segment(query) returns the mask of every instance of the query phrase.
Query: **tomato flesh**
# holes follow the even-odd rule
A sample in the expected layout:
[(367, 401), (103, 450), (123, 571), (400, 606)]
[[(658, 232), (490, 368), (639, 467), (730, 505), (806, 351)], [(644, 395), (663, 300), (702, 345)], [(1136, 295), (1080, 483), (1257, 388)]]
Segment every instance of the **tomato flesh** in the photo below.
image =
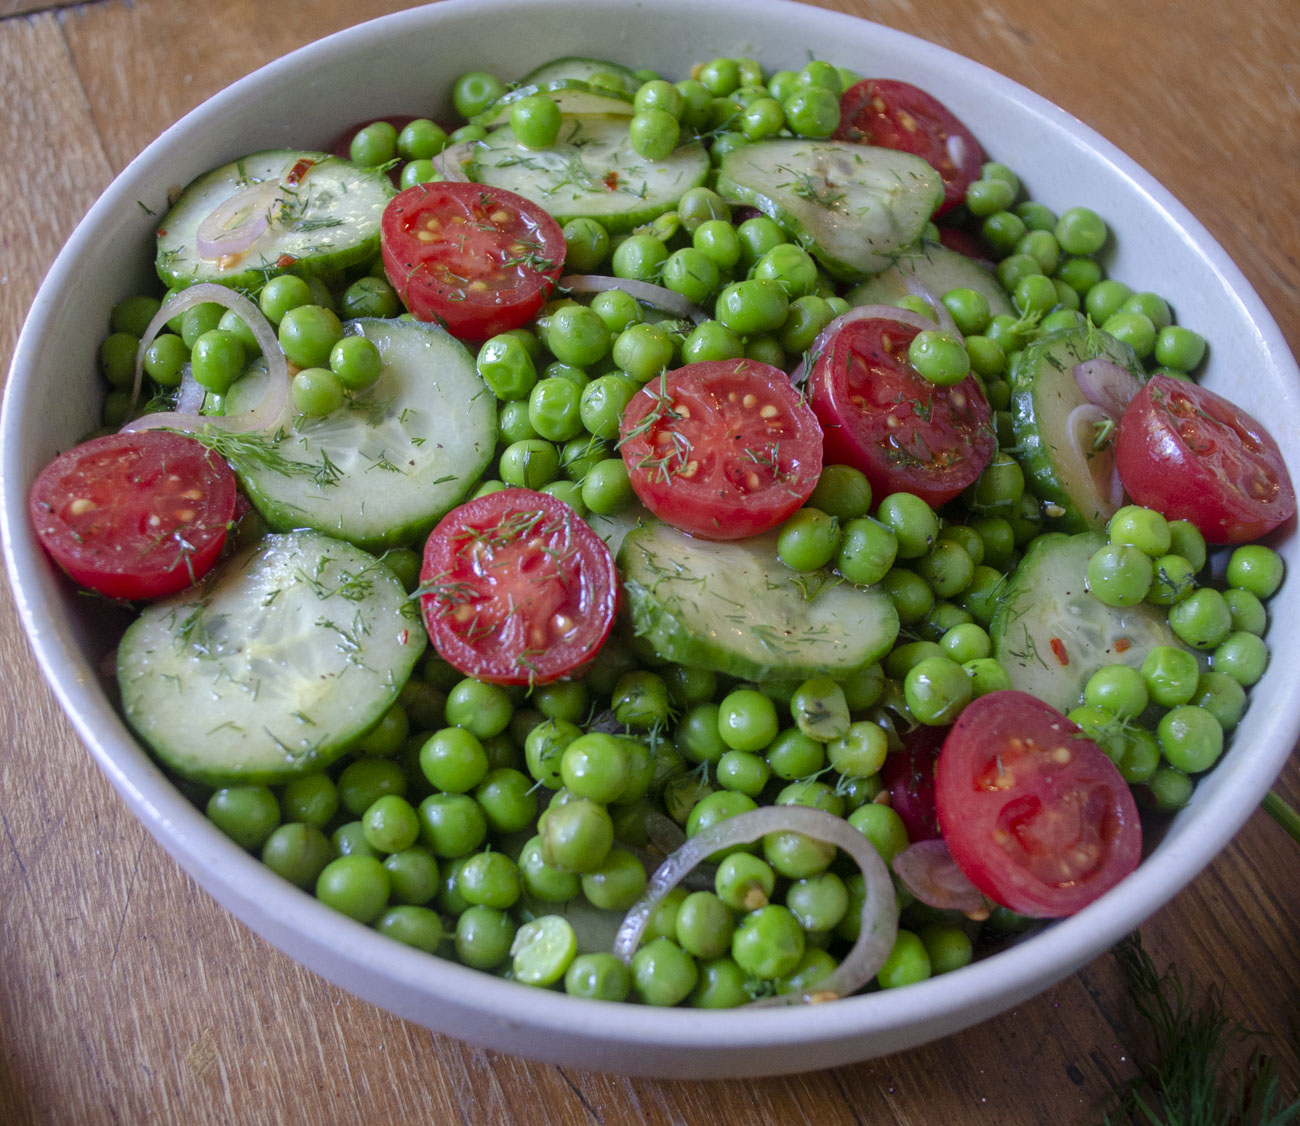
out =
[(1038, 917), (1057, 917), (1073, 913), (1097, 898), (1136, 868), (1141, 856), (1141, 826), (1130, 789), (1108, 756), (1058, 711), (1028, 693), (1005, 689), (981, 696), (966, 707), (945, 739), (936, 770), (936, 805), (940, 829), (954, 859), (968, 879), (988, 897), (1019, 914)]
[(834, 139), (890, 148), (920, 156), (939, 172), (944, 184), (944, 200), (934, 214), (942, 214), (964, 201), (967, 186), (981, 174), (983, 159), (981, 146), (968, 128), (939, 101), (926, 92), (906, 82), (880, 79), (863, 79), (842, 94), (840, 124), (834, 135)]
[(421, 606), (428, 635), (441, 656), (464, 675), (499, 684), (544, 684), (581, 670), (600, 649), (614, 622), (619, 597), (614, 560), (602, 539), (566, 504), (550, 495), (526, 489), (506, 489), (470, 500), (444, 516), (426, 541), (421, 576)]
[(656, 516), (691, 534), (714, 540), (732, 540), (756, 535), (779, 524), (804, 503), (815, 487), (822, 468), (822, 432), (816, 418), (780, 369), (750, 359), (698, 362), (672, 371), (642, 388), (625, 409), (621, 426), (621, 451), (634, 492)]
[(946, 503), (975, 481), (997, 448), (989, 404), (974, 375), (950, 387), (933, 384), (918, 374), (907, 359), (908, 346), (919, 329), (897, 321), (872, 318), (848, 322), (827, 343), (809, 376), (809, 400), (824, 430), (826, 462), (854, 465), (868, 477), (874, 494), (881, 497), (900, 490), (915, 493), (934, 507)]
[(1115, 463), (1125, 490), (1136, 503), (1161, 510), (1170, 519), (1188, 519), (1213, 544), (1237, 544), (1259, 538), (1294, 515), (1296, 496), (1282, 454), (1262, 425), (1247, 413), (1208, 389), (1184, 380), (1158, 375), (1147, 382), (1126, 408), (1117, 429), (1114, 446)]
[(218, 559), (236, 508), (237, 481), (228, 464), (194, 439), (156, 429), (104, 436), (75, 446), (55, 459), (38, 475), (29, 495), (29, 513), (39, 541), (59, 566), (78, 584), (114, 599), (137, 600), (161, 597), (186, 588), (208, 571)]
[(472, 183), (440, 182), (412, 186), (394, 197), (386, 207), (381, 224), (381, 247), (386, 276), (416, 319), (440, 323), (459, 338), (476, 341), (523, 326), (540, 311), (561, 272), (565, 253), (563, 233), (548, 213), (528, 199), (505, 190)]

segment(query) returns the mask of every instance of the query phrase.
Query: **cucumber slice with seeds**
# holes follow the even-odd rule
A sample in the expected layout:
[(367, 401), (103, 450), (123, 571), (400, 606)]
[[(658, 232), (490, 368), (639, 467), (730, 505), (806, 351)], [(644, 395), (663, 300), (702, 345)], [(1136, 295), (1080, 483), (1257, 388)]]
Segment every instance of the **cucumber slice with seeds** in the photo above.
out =
[(544, 150), (533, 150), (517, 143), (510, 130), (498, 130), (473, 146), (471, 160), (465, 169), (470, 179), (518, 193), (542, 206), (561, 224), (578, 217), (596, 218), (612, 232), (629, 230), (672, 209), (685, 191), (705, 183), (710, 168), (708, 156), (702, 145), (694, 141), (683, 144), (664, 160), (652, 161), (640, 156), (631, 145), (627, 118), (604, 115), (565, 116), (556, 145)]
[(969, 288), (981, 294), (988, 300), (991, 315), (1015, 315), (1015, 310), (1005, 291), (992, 273), (967, 256), (935, 242), (923, 240), (919, 245), (901, 252), (894, 263), (882, 272), (849, 290), (845, 296), (851, 305), (881, 304), (892, 305), (910, 292), (908, 285), (909, 279), (918, 282), (938, 297), (955, 288)]
[[(274, 530), (310, 527), (374, 551), (412, 542), (430, 530), (438, 518), (457, 504), (486, 467), (494, 450), (497, 434), (495, 400), (482, 381), (466, 347), (438, 326), (397, 320), (363, 319), (347, 323), (347, 328), (373, 340), (384, 362), (379, 381), (325, 418), (296, 416), (290, 403), (277, 428), (249, 436), (210, 432), (199, 437), (230, 460), (252, 502)], [(260, 397), (264, 371), (259, 365), (232, 387), (226, 397), (226, 412), (236, 413)]]
[(126, 632), (117, 651), (117, 674), (127, 721), (159, 758), (183, 777), (211, 785), (276, 783), (328, 765), (372, 728), (394, 701), (427, 643), (417, 609), (394, 574), (375, 557), (315, 531), (266, 536), (259, 544), (231, 558), (196, 588), (147, 607)]
[[(1146, 381), (1144, 372), (1131, 347), (1093, 327), (1060, 330), (1029, 344), (1011, 370), (1011, 414), (1017, 453), (1032, 491), (1049, 506), (1047, 510), (1055, 526), (1066, 531), (1102, 530), (1119, 505), (1113, 492), (1113, 429), (1092, 434), (1091, 423), (1072, 412), (1088, 403), (1072, 371), (1076, 363), (1101, 356), (1129, 369), (1140, 383)], [(1071, 441), (1071, 426), (1087, 426), (1086, 441)]]
[(1035, 538), (1009, 579), (989, 628), (994, 655), (1010, 675), (1011, 687), (1031, 693), (1064, 713), (1080, 704), (1087, 680), (1103, 665), (1121, 663), (1138, 668), (1152, 648), (1163, 645), (1185, 648), (1169, 627), (1165, 608), (1143, 602), (1128, 608), (1110, 608), (1085, 589), (1089, 558), (1107, 541), (1100, 533), (1087, 532), (1078, 534), (1050, 533)]
[(886, 148), (830, 141), (778, 139), (741, 146), (726, 154), (718, 171), (717, 189), (724, 197), (757, 207), (809, 251), (834, 278), (851, 282), (888, 268), (900, 252), (916, 243), (943, 195), (943, 183), (936, 170), (920, 157)]
[(743, 541), (711, 542), (691, 537), (657, 521), (628, 531), (617, 556), (634, 630), (664, 659), (752, 680), (801, 680), (820, 673), (840, 678), (878, 660), (889, 651), (898, 635), (899, 621), (892, 600), (880, 589), (853, 586), (824, 571), (804, 575), (790, 570), (777, 558), (775, 532)]
[(535, 84), (562, 79), (575, 79), (589, 83), (597, 75), (616, 78), (627, 93), (634, 94), (642, 83), (632, 70), (623, 64), (603, 59), (579, 56), (564, 56), (541, 65), (523, 77), (520, 85)]
[(201, 175), (187, 186), (158, 226), (156, 264), (158, 276), (167, 287), (183, 287), (202, 282), (214, 282), (249, 291), (259, 289), (268, 277), (291, 270), (303, 274), (322, 274), (369, 261), (378, 254), (382, 212), (395, 191), (385, 175), (317, 151), (269, 150), (250, 155)]
[(630, 117), (635, 113), (632, 96), (623, 92), (596, 88), (578, 79), (562, 78), (539, 83), (531, 83), (512, 90), (501, 97), (482, 113), (475, 116), (470, 123), (490, 129), (508, 123), (511, 109), (519, 100), (541, 93), (551, 98), (565, 115), (602, 114)]

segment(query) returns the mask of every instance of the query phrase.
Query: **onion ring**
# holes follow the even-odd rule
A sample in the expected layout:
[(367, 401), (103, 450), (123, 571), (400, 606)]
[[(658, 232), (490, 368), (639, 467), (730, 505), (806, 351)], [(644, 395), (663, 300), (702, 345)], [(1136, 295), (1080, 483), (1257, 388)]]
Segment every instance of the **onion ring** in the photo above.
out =
[(445, 181), (468, 182), (470, 178), (465, 171), (465, 167), (471, 160), (473, 142), (462, 142), (447, 147), (433, 157), (432, 162), (434, 169)]
[(925, 904), (940, 909), (967, 912), (979, 912), (985, 909), (984, 897), (957, 866), (945, 842), (940, 838), (914, 842), (893, 858), (892, 868), (909, 891)]
[(709, 319), (709, 314), (699, 306), (672, 290), (637, 279), (628, 279), (599, 275), (566, 275), (559, 279), (559, 287), (574, 293), (589, 294), (618, 289), (626, 293), (638, 301), (662, 310), (682, 319), (688, 319), (697, 324)]
[[(1116, 419), (1102, 407), (1092, 403), (1086, 403), (1076, 406), (1067, 416), (1065, 424), (1070, 448), (1082, 466), (1091, 468), (1097, 448), (1094, 439), (1098, 432), (1098, 426), (1115, 425)], [(1124, 502), (1124, 488), (1113, 458), (1109, 482), (1100, 480), (1094, 471), (1092, 475), (1100, 494), (1107, 499), (1113, 508), (1118, 509)]]
[(878, 972), (893, 948), (897, 933), (898, 907), (892, 879), (880, 855), (866, 837), (841, 818), (810, 806), (766, 806), (733, 816), (704, 829), (671, 854), (654, 873), (641, 899), (627, 912), (615, 939), (612, 953), (628, 964), (657, 905), (690, 871), (720, 848), (752, 842), (772, 832), (795, 832), (836, 846), (849, 854), (864, 875), (865, 887), (858, 938), (837, 969), (813, 987), (752, 1002), (749, 1007), (818, 1002), (847, 996), (866, 985)]
[(1076, 363), (1071, 370), (1081, 392), (1089, 402), (1101, 408), (1113, 418), (1118, 419), (1141, 388), (1141, 383), (1127, 367), (1103, 357), (1096, 357)]
[(169, 320), (193, 306), (213, 302), (233, 311), (245, 322), (261, 349), (268, 371), (267, 392), (260, 401), (247, 411), (235, 416), (206, 416), (181, 410), (148, 414), (127, 423), (121, 430), (127, 432), (158, 428), (168, 428), (191, 432), (207, 425), (232, 432), (241, 432), (268, 428), (279, 420), (288, 398), (290, 377), (287, 362), (278, 342), (278, 337), (256, 304), (238, 292), (216, 283), (198, 283), (179, 292), (165, 302), (149, 323), (141, 338), (137, 352), (131, 403), (132, 412), (139, 399), (143, 378), (144, 357), (147, 349)]
[(268, 179), (251, 184), (218, 204), (200, 223), (195, 234), (196, 248), (203, 259), (212, 261), (247, 251), (268, 227), (272, 212), (276, 207), (282, 188), (281, 181)]

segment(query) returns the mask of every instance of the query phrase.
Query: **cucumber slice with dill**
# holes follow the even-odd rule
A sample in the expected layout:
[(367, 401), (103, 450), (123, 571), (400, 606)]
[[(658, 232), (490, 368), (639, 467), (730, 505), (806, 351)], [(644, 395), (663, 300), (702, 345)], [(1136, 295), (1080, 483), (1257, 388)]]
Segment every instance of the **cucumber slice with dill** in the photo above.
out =
[(238, 783), (272, 784), (323, 767), (353, 746), (390, 708), (428, 641), (416, 608), (393, 573), (373, 556), (317, 532), (266, 536), (260, 543), (231, 558), (197, 587), (147, 607), (125, 633), (117, 652), (117, 672), (126, 719), (166, 766), (192, 780), (215, 786)]
[(757, 207), (805, 247), (835, 279), (853, 281), (888, 268), (900, 252), (916, 243), (943, 195), (942, 181), (935, 169), (920, 157), (886, 148), (830, 141), (777, 139), (742, 146), (727, 153), (718, 170), (717, 191), (727, 198)]
[(378, 252), (382, 212), (394, 192), (387, 176), (318, 151), (270, 150), (252, 154), (199, 176), (184, 189), (157, 229), (156, 271), (165, 286), (179, 288), (202, 282), (215, 282), (248, 291), (259, 289), (268, 277), (291, 270), (304, 274), (322, 274), (372, 260)]
[[(373, 551), (412, 542), (428, 532), (439, 517), (459, 503), (490, 461), (497, 437), (495, 401), (483, 382), (466, 347), (439, 327), (418, 322), (367, 318), (347, 323), (346, 330), (364, 335), (375, 343), (384, 364), (378, 381), (326, 417), (296, 416), (290, 403), (276, 428), (248, 435), (209, 431), (195, 436), (228, 458), (258, 511), (275, 531), (307, 526)], [(265, 371), (257, 365), (226, 394), (225, 411), (236, 414), (261, 396)]]
[(954, 288), (970, 288), (988, 299), (991, 315), (1015, 315), (1015, 310), (1005, 291), (992, 273), (965, 255), (932, 241), (922, 240), (918, 245), (900, 252), (893, 264), (883, 271), (849, 290), (844, 296), (852, 306), (875, 304), (892, 305), (911, 292), (909, 282), (919, 283), (939, 298)]
[[(1119, 505), (1113, 492), (1113, 426), (1095, 428), (1072, 412), (1089, 403), (1072, 371), (1081, 361), (1103, 357), (1129, 370), (1139, 382), (1145, 382), (1145, 374), (1131, 347), (1094, 327), (1080, 327), (1050, 333), (1026, 347), (1012, 368), (1010, 409), (1018, 456), (1032, 491), (1045, 502), (1054, 526), (1068, 532), (1103, 529)], [(1071, 427), (1085, 426), (1084, 440), (1071, 439)]]
[(1089, 559), (1107, 540), (1100, 533), (1086, 532), (1077, 534), (1049, 533), (1034, 539), (1006, 585), (990, 625), (993, 654), (1007, 671), (1013, 688), (1029, 692), (1065, 713), (1080, 704), (1087, 680), (1103, 665), (1121, 663), (1138, 668), (1154, 646), (1184, 647), (1168, 625), (1167, 609), (1144, 602), (1128, 608), (1111, 608), (1087, 591), (1085, 581)]
[(545, 208), (560, 224), (579, 217), (597, 218), (609, 231), (627, 231), (672, 209), (685, 191), (704, 183), (711, 167), (704, 147), (694, 140), (681, 145), (664, 160), (652, 161), (640, 156), (631, 145), (627, 117), (585, 115), (564, 117), (556, 144), (545, 150), (532, 150), (518, 143), (509, 129), (498, 130), (474, 145), (466, 172), (470, 179), (515, 192)]
[(589, 83), (598, 76), (601, 80), (616, 79), (620, 88), (629, 94), (634, 94), (642, 83), (631, 68), (613, 61), (583, 56), (565, 56), (544, 63), (523, 77), (519, 85), (539, 84), (560, 79), (575, 79)]
[(522, 99), (540, 94), (550, 97), (565, 115), (602, 114), (630, 117), (634, 114), (633, 96), (620, 90), (600, 89), (575, 78), (560, 78), (539, 83), (532, 83), (515, 88), (499, 98), (486, 110), (474, 117), (470, 123), (488, 128), (507, 124), (511, 108)]
[(702, 667), (749, 680), (802, 680), (819, 673), (841, 678), (878, 660), (892, 648), (900, 624), (892, 601), (881, 589), (854, 586), (825, 571), (801, 575), (778, 560), (775, 533), (740, 541), (712, 542), (690, 537), (663, 523), (651, 522), (626, 533), (617, 557), (634, 630), (665, 660)]

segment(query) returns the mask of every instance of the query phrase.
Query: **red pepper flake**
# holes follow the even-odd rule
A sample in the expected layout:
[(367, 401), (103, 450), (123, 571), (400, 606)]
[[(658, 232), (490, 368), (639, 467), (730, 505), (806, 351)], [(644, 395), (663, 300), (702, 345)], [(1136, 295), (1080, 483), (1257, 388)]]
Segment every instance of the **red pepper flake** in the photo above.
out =
[(291, 187), (295, 187), (299, 185), (302, 179), (310, 168), (314, 165), (315, 161), (308, 158), (300, 158), (292, 167), (285, 177), (284, 182)]
[(1065, 644), (1060, 638), (1052, 637), (1049, 643), (1053, 653), (1059, 663), (1063, 667), (1068, 666), (1069, 659)]
[(603, 179), (604, 184), (608, 190), (613, 191), (617, 190), (619, 185), (619, 178), (617, 170), (610, 170), (605, 175)]
[(409, 640), (409, 630), (404, 629), (398, 634), (399, 645), (405, 646)]
[(1124, 653), (1131, 647), (1132, 643), (1129, 638), (1121, 637), (1114, 642), (1113, 648), (1118, 653)]
[(276, 267), (282, 269), (287, 269), (296, 263), (298, 259), (294, 256), (285, 254), (278, 257), (275, 263)]

